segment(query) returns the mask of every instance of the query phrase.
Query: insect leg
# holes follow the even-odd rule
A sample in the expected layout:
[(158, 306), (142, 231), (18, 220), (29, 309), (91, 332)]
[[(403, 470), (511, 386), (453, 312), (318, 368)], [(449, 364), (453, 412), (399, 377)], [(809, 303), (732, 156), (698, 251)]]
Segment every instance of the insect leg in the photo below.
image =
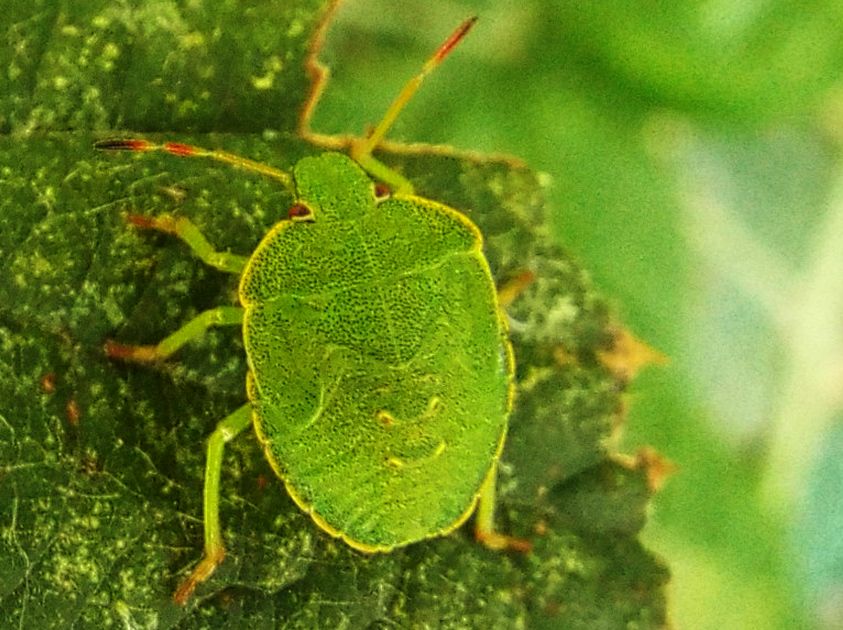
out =
[(128, 214), (125, 219), (134, 226), (143, 229), (151, 229), (174, 235), (187, 244), (196, 256), (206, 264), (222, 271), (237, 274), (242, 273), (248, 259), (228, 252), (217, 251), (201, 232), (197, 226), (185, 217), (177, 217), (167, 214), (151, 217), (135, 214)]
[(497, 463), (495, 463), (489, 473), (481, 488), (475, 520), (475, 538), (487, 547), (494, 550), (509, 550), (525, 552), (531, 550), (531, 543), (526, 540), (505, 535), (495, 531), (494, 522), (494, 512), (496, 500), (497, 470)]
[(499, 305), (503, 308), (509, 307), (523, 292), (527, 287), (535, 281), (535, 275), (531, 270), (527, 270), (520, 273), (520, 274), (498, 286), (497, 291)]
[(204, 551), (202, 559), (192, 572), (179, 586), (172, 597), (178, 605), (184, 605), (194, 591), (197, 585), (212, 575), (218, 565), (223, 561), (225, 554), (220, 525), (219, 514), (220, 477), (225, 444), (230, 441), (251, 424), (251, 406), (247, 403), (219, 422), (208, 442), (204, 489), (203, 488)]
[(156, 345), (127, 345), (110, 340), (106, 341), (104, 348), (106, 356), (112, 358), (136, 362), (153, 362), (167, 358), (187, 343), (202, 336), (208, 329), (214, 326), (234, 325), (242, 324), (244, 311), (241, 307), (227, 306), (220, 306), (201, 313)]

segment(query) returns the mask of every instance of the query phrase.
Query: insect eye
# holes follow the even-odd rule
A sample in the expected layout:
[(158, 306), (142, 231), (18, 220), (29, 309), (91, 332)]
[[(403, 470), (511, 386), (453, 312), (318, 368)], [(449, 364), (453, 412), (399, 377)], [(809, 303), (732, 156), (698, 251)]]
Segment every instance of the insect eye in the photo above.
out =
[(380, 201), (390, 196), (392, 191), (387, 185), (381, 182), (376, 182), (374, 185), (374, 195), (376, 200)]
[(312, 209), (305, 204), (300, 202), (291, 206), (288, 211), (288, 219), (293, 221), (312, 222), (314, 219)]

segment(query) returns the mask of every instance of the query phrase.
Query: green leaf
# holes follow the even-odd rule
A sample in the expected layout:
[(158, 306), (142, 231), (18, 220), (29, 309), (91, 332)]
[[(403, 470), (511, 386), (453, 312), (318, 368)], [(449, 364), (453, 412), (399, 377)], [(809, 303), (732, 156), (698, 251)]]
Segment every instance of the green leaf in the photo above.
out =
[[(22, 71), (0, 87), (0, 114), (8, 134), (0, 138), (0, 413), (0, 626), (25, 628), (104, 627), (236, 627), (256, 624), (291, 627), (657, 627), (663, 625), (665, 568), (636, 542), (649, 494), (646, 469), (613, 463), (604, 444), (620, 417), (622, 383), (596, 360), (611, 342), (609, 312), (581, 269), (548, 240), (542, 189), (532, 172), (514, 163), (417, 151), (383, 156), (415, 182), (419, 193), (463, 210), (482, 228), (493, 273), (503, 283), (529, 268), (537, 277), (510, 308), (518, 372), (518, 396), (501, 473), (497, 521), (504, 532), (531, 539), (535, 548), (527, 555), (495, 553), (475, 544), (466, 530), (387, 554), (365, 556), (326, 535), (287, 497), (250, 435), (228, 444), (223, 475), (221, 516), (228, 557), (184, 609), (171, 602), (172, 590), (201, 555), (204, 442), (216, 422), (243, 402), (246, 364), (237, 330), (215, 330), (165, 364), (151, 368), (110, 362), (101, 349), (107, 337), (130, 343), (154, 343), (200, 310), (235, 301), (236, 279), (202, 266), (174, 239), (132, 230), (122, 214), (175, 212), (193, 219), (217, 247), (247, 254), (292, 202), (288, 193), (271, 181), (197, 161), (161, 156), (102, 155), (93, 151), (94, 131), (111, 126), (163, 132), (180, 141), (218, 147), (284, 168), (319, 149), (294, 136), (297, 115), (309, 92), (303, 69), (308, 42), (328, 9), (325, 3), (266, 2), (258, 10), (223, 1), (212, 9), (191, 3), (149, 2), (17, 6), (0, 18), (19, 45), (2, 53)], [(266, 88), (267, 67), (278, 72)]]

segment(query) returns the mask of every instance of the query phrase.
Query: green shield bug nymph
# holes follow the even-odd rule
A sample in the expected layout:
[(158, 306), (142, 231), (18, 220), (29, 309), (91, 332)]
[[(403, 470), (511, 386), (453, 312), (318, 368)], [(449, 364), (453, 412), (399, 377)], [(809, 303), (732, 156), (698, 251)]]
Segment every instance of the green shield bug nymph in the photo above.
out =
[[(225, 556), (219, 521), (219, 483), (224, 445), (252, 423), (266, 456), (293, 499), (323, 530), (363, 552), (382, 552), (455, 530), (476, 510), (476, 537), (491, 548), (527, 548), (527, 543), (496, 533), (493, 524), (497, 461), (504, 443), (513, 393), (513, 359), (506, 326), (477, 227), (456, 209), (413, 195), (410, 183), (372, 157), (372, 152), (423, 79), (443, 59), (475, 22), (470, 18), (453, 33), (404, 88), (373, 132), (353, 144), (352, 157), (330, 152), (300, 160), (290, 173), (228, 153), (171, 142), (159, 144), (137, 139), (104, 140), (95, 146), (104, 150), (163, 151), (186, 157), (207, 157), (280, 180), (295, 196), (287, 217), (272, 228), (248, 258), (216, 251), (189, 220), (166, 215), (152, 218), (130, 215), (134, 226), (172, 233), (186, 243), (201, 260), (222, 270), (240, 275), (240, 307), (224, 306), (206, 311), (154, 346), (137, 346), (108, 341), (105, 350), (110, 357), (141, 363), (164, 359), (212, 326), (241, 324), (248, 363), (247, 403), (221, 421), (209, 439), (204, 492), (204, 557), (173, 595), (177, 603), (185, 603), (198, 584), (209, 577)], [(379, 196), (371, 175), (395, 187), (396, 195)]]

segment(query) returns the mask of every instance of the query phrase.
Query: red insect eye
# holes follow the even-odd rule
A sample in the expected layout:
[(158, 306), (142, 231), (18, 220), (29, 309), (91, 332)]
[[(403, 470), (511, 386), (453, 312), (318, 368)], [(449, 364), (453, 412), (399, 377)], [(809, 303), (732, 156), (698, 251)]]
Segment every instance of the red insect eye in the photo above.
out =
[(385, 184), (380, 182), (374, 183), (374, 192), (375, 198), (379, 200), (383, 199), (387, 197), (391, 194), (391, 189)]
[(312, 220), (313, 216), (312, 210), (306, 205), (302, 203), (296, 203), (289, 208), (288, 213), (288, 219), (295, 221), (303, 221)]

